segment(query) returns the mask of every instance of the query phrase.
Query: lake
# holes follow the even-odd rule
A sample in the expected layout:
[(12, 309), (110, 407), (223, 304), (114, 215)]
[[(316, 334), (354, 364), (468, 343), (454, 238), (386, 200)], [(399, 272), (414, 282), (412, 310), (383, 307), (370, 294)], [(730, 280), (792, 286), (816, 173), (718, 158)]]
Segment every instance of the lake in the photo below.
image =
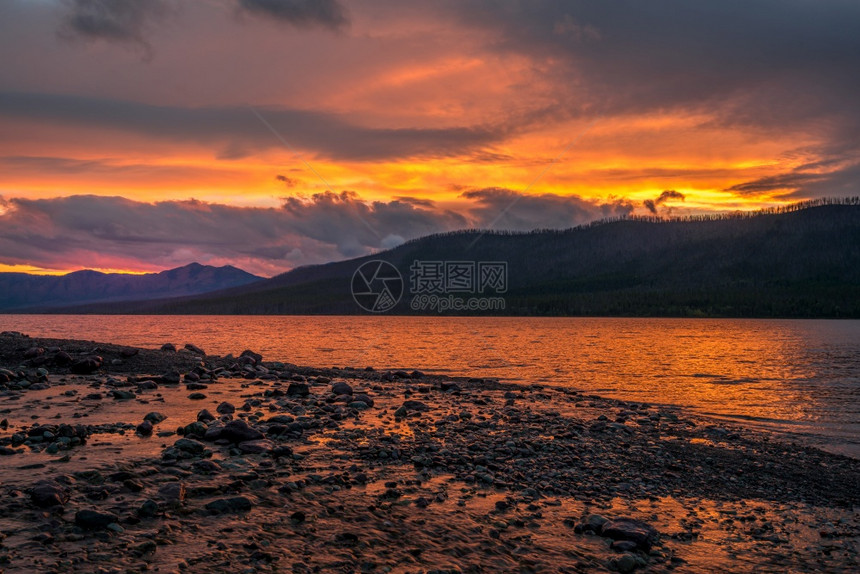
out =
[(702, 414), (769, 431), (860, 458), (860, 321), (600, 318), (417, 317), (363, 316), (130, 316), (0, 315), (0, 330), (17, 330), (33, 336), (85, 339), (154, 348), (165, 342), (197, 344), (210, 354), (237, 354), (248, 348), (263, 354), (266, 359), (306, 365), (418, 369), (428, 372), (498, 378), (506, 381), (560, 385), (592, 394), (652, 403), (682, 405)]

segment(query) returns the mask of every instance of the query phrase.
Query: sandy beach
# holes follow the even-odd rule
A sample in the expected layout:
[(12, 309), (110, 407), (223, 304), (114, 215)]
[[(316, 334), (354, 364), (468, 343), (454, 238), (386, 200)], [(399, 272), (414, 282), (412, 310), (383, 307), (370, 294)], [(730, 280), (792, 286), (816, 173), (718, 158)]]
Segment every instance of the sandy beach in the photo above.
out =
[(9, 332), (0, 335), (0, 572), (512, 572), (667, 571), (690, 572), (845, 572), (860, 568), (859, 461), (692, 415), (683, 409), (601, 398), (550, 385), (520, 385), (352, 365), (318, 368), (269, 361), (252, 351), (237, 348), (234, 356), (215, 357), (183, 340), (162, 349), (140, 349), (88, 341), (39, 339)]

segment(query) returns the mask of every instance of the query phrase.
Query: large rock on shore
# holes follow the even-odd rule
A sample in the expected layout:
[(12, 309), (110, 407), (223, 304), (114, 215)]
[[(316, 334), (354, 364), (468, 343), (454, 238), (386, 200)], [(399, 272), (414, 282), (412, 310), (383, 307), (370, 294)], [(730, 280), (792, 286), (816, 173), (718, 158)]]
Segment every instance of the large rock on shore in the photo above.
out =
[(39, 481), (32, 489), (30, 494), (31, 500), (34, 504), (40, 508), (49, 508), (63, 505), (69, 500), (70, 496), (68, 490), (51, 481)]
[(631, 518), (625, 517), (610, 520), (602, 525), (600, 533), (603, 537), (607, 537), (617, 541), (630, 541), (635, 543), (638, 548), (646, 552), (650, 551), (651, 547), (659, 540), (660, 533), (657, 530), (645, 522)]
[(108, 513), (104, 513), (93, 510), (79, 510), (75, 516), (75, 523), (82, 528), (89, 530), (101, 530), (107, 528), (109, 524), (115, 523), (119, 520), (116, 515)]
[(265, 438), (263, 433), (251, 427), (244, 420), (234, 420), (227, 423), (218, 435), (218, 438), (228, 440), (231, 442), (238, 443), (261, 440)]

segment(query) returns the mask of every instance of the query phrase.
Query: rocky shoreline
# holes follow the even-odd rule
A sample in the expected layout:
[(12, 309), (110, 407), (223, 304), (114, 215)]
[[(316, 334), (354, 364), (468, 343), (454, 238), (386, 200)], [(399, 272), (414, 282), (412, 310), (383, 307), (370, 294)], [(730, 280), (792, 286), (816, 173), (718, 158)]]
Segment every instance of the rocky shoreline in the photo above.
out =
[(268, 361), (251, 350), (225, 357), (208, 356), (193, 344), (152, 350), (83, 341), (40, 339), (9, 332), (0, 334), (0, 572), (532, 572), (643, 571), (714, 572), (856, 571), (860, 566), (860, 461), (780, 441), (757, 432), (700, 419), (680, 409), (587, 396), (565, 388), (357, 368), (313, 368)]

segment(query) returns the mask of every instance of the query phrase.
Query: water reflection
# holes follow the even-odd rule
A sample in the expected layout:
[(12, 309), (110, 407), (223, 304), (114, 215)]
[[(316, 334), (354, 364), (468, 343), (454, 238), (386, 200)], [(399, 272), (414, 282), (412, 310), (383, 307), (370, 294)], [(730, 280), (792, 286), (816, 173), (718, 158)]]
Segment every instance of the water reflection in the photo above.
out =
[(403, 368), (569, 386), (586, 392), (650, 402), (692, 406), (702, 412), (742, 420), (745, 424), (825, 437), (834, 449), (860, 450), (860, 321), (726, 320), (570, 318), (339, 317), (161, 316), (5, 316), (0, 316), (0, 330), (18, 330), (37, 336), (85, 338), (154, 348), (169, 340), (176, 343), (194, 342), (213, 354), (239, 353), (247, 347), (262, 353), (267, 359), (322, 366)]

